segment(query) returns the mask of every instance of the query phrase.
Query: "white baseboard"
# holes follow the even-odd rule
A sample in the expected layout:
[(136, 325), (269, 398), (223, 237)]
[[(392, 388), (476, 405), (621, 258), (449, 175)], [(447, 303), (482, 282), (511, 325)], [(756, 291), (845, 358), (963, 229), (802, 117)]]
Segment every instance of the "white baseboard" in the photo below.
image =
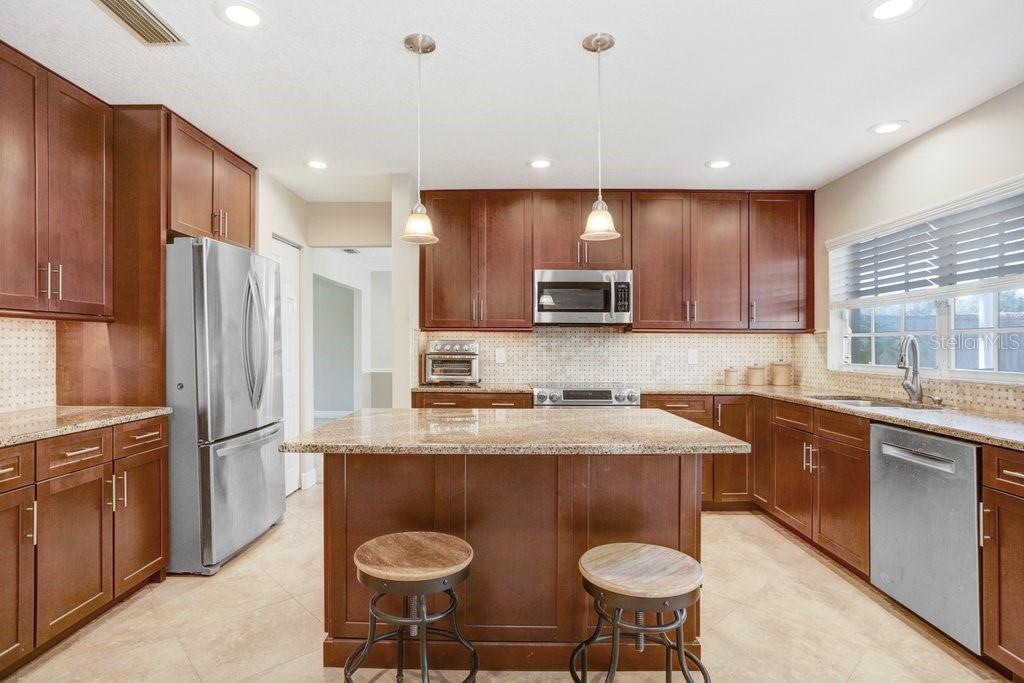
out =
[(337, 419), (348, 415), (353, 411), (314, 411), (313, 415), (314, 419)]
[(300, 485), (301, 489), (308, 489), (317, 484), (317, 472), (314, 468), (300, 474)]

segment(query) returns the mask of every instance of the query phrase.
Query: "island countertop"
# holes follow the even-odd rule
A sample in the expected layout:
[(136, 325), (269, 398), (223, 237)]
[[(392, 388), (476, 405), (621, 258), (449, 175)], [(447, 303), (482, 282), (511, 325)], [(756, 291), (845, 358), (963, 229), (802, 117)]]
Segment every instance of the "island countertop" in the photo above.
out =
[(283, 452), (389, 454), (574, 455), (634, 455), (750, 453), (750, 444), (660, 410), (605, 407), (534, 410), (474, 409), (364, 409), (319, 427), (282, 444), (279, 450)]

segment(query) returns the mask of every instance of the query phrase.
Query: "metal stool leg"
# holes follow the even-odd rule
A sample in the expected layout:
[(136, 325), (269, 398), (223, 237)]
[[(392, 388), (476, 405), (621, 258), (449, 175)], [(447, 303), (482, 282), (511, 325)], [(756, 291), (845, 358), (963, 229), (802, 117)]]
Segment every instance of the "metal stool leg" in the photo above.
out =
[(619, 654), (621, 623), (623, 608), (616, 608), (613, 614), (612, 633), (611, 639), (612, 647), (609, 670), (606, 676), (605, 683), (613, 683), (618, 665)]
[[(665, 677), (666, 683), (672, 683), (672, 650), (666, 646), (665, 649)], [(657, 614), (657, 622), (658, 626), (664, 626), (664, 615), (659, 611)], [(665, 644), (663, 640), (661, 644)]]
[(687, 661), (693, 662), (700, 673), (704, 683), (711, 683), (711, 678), (708, 671), (700, 659), (685, 649), (684, 644), (683, 626), (686, 616), (686, 610), (681, 610), (678, 612), (680, 619), (680, 624), (677, 629), (676, 640), (676, 654), (685, 679), (689, 683), (696, 683), (688, 670)]
[(429, 667), (427, 649), (427, 627), (428, 629), (426, 595), (419, 595), (417, 599), (420, 623), (419, 627), (420, 651), (420, 660), (421, 674), (423, 683), (429, 683)]
[(357, 670), (368, 655), (372, 648), (375, 640), (377, 621), (373, 613), (372, 606), (374, 601), (379, 594), (372, 596), (370, 602), (371, 606), (368, 621), (368, 637), (366, 642), (358, 649), (353, 652), (346, 661), (344, 669), (346, 683), (352, 683), (352, 674)]
[(403, 683), (404, 679), (404, 673), (403, 669), (404, 665), (404, 643), (406, 631), (406, 627), (401, 625), (398, 629), (397, 640), (397, 672), (396, 679), (398, 683)]
[(456, 641), (462, 645), (469, 652), (471, 660), (470, 670), (467, 676), (464, 680), (464, 683), (472, 683), (476, 681), (479, 665), (479, 655), (472, 644), (465, 640), (458, 628), (456, 615), (458, 602), (457, 597), (454, 590), (450, 589), (447, 592), (450, 598), (453, 609), (450, 616), (450, 621), (451, 631)]
[[(570, 657), (570, 673), (574, 683), (581, 683), (586, 681), (587, 677), (587, 648), (597, 640), (603, 629), (604, 619), (602, 614), (598, 610), (597, 615), (598, 620), (595, 628), (593, 632), (588, 638), (577, 645), (574, 649)], [(582, 655), (582, 678), (577, 673), (577, 660)]]

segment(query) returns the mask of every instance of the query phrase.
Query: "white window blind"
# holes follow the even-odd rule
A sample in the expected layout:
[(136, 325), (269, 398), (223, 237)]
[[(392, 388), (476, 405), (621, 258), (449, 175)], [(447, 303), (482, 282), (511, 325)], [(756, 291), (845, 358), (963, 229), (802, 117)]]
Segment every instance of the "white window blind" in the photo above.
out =
[(994, 288), (1007, 281), (1018, 280), (1024, 273), (1024, 193), (991, 203), (923, 222), (891, 233), (835, 248), (829, 252), (831, 299), (834, 307), (847, 307), (875, 297), (897, 297), (903, 301), (949, 297), (968, 285), (972, 290), (990, 283)]

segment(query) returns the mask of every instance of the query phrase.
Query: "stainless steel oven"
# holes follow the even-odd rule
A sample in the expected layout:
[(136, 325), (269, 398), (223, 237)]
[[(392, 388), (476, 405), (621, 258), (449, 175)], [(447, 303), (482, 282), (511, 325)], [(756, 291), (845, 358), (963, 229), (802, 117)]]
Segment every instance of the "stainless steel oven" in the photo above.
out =
[(476, 384), (480, 383), (479, 360), (479, 343), (471, 340), (439, 340), (429, 342), (427, 351), (424, 355), (423, 376), (423, 384)]
[(631, 270), (535, 270), (534, 287), (534, 324), (573, 325), (630, 325), (632, 321), (632, 308), (633, 298)]

